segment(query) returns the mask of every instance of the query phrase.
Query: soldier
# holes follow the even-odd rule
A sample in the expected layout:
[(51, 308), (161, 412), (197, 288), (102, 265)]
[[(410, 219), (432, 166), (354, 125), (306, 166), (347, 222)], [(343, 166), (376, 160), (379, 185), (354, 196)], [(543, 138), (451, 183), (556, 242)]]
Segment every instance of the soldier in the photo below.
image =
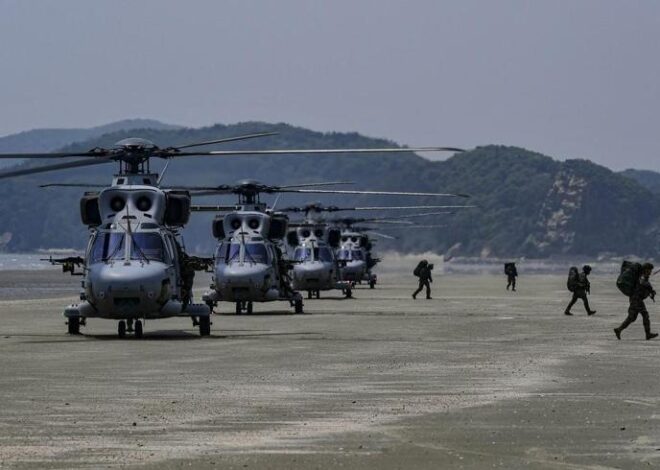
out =
[(426, 288), (426, 298), (431, 300), (431, 292), (430, 285), (433, 281), (432, 279), (431, 272), (433, 268), (433, 264), (429, 264), (427, 260), (422, 260), (418, 265), (414, 272), (419, 278), (419, 286), (417, 290), (412, 294), (412, 298), (416, 300), (416, 295)]
[(565, 315), (573, 315), (570, 311), (574, 304), (580, 299), (582, 300), (588, 315), (592, 315), (596, 313), (596, 310), (591, 310), (588, 301), (587, 294), (590, 294), (590, 284), (588, 277), (592, 269), (589, 265), (584, 265), (582, 272), (578, 276), (577, 282), (574, 290), (572, 299), (564, 311)]
[(642, 267), (642, 274), (630, 298), (630, 302), (627, 317), (619, 327), (614, 329), (617, 339), (621, 340), (621, 332), (637, 319), (638, 315), (641, 314), (647, 341), (658, 336), (658, 333), (651, 333), (649, 314), (643, 301), (649, 296), (653, 301), (656, 293), (651, 284), (649, 278), (653, 272), (654, 266), (649, 263), (645, 263)]
[(515, 263), (505, 263), (505, 273), (507, 276), (507, 280), (508, 282), (506, 288), (508, 290), (511, 288), (512, 291), (516, 291), (516, 278), (518, 275)]
[(181, 246), (177, 243), (177, 249), (179, 257), (179, 267), (181, 279), (181, 298), (184, 308), (192, 302), (192, 292), (195, 274), (195, 270), (190, 256), (183, 250)]

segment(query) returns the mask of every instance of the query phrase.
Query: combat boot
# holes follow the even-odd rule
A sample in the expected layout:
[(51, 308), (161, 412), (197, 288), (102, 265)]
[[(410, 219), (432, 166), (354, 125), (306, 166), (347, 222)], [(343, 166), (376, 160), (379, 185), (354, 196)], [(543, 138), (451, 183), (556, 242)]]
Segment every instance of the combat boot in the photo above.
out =
[(587, 314), (590, 316), (595, 314), (598, 312), (595, 310), (590, 310), (592, 311), (588, 311)]
[(650, 340), (654, 338), (658, 337), (658, 333), (647, 333), (646, 336), (646, 340)]
[(573, 314), (568, 310), (567, 309), (564, 313), (565, 315), (572, 316)]
[(621, 338), (621, 330), (618, 328), (614, 328), (613, 330), (618, 340), (622, 339)]

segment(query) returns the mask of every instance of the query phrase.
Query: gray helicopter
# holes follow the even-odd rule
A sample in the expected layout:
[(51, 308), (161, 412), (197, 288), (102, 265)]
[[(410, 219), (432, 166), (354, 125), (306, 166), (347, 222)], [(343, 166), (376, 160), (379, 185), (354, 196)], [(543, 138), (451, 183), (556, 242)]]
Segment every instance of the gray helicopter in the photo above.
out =
[[(477, 207), (472, 205), (464, 205), (460, 206), (424, 206), (425, 209), (434, 208), (453, 209), (448, 211), (439, 211), (410, 214), (393, 217), (382, 217), (362, 218), (348, 217), (327, 220), (327, 222), (341, 229), (340, 240), (340, 246), (337, 252), (337, 257), (344, 265), (342, 272), (345, 279), (360, 284), (365, 281), (371, 289), (375, 288), (378, 279), (377, 274), (372, 271), (381, 260), (373, 255), (373, 250), (377, 238), (396, 240), (398, 237), (383, 233), (370, 226), (356, 226), (355, 224), (365, 223), (370, 224), (382, 224), (378, 230), (404, 229), (405, 230), (431, 228), (442, 226), (437, 224), (425, 225), (414, 223), (411, 219), (454, 214), (456, 209), (470, 208)], [(397, 207), (397, 209), (415, 209), (420, 206), (409, 206), (407, 207)]]
[[(56, 159), (79, 157), (75, 160), (40, 166), (26, 166), (0, 173), (0, 179), (19, 176), (116, 162), (120, 165), (111, 187), (84, 194), (80, 204), (82, 222), (89, 227), (90, 237), (84, 257), (49, 259), (53, 264), (61, 264), (64, 271), (83, 276), (81, 301), (65, 308), (69, 334), (78, 334), (88, 318), (106, 318), (118, 321), (118, 333), (121, 338), (134, 325), (136, 338), (143, 335), (142, 320), (180, 316), (190, 317), (199, 326), (200, 336), (210, 335), (210, 310), (207, 305), (192, 303), (192, 282), (195, 270), (206, 269), (211, 261), (188, 256), (177, 239), (178, 229), (187, 223), (190, 211), (190, 194), (184, 190), (158, 188), (162, 177), (150, 171), (150, 158), (160, 158), (169, 161), (174, 158), (198, 156), (225, 157), (247, 155), (305, 154), (356, 154), (440, 151), (462, 151), (458, 149), (438, 147), (426, 148), (247, 150), (200, 151), (187, 149), (196, 147), (274, 135), (276, 133), (258, 133), (172, 147), (162, 148), (147, 140), (136, 138), (124, 139), (111, 148), (95, 148), (85, 152), (40, 153), (34, 154), (0, 154), (0, 159)], [(87, 184), (55, 184), (49, 186), (80, 187), (96, 186)], [(75, 268), (81, 268), (83, 272), (75, 272)]]
[[(224, 185), (212, 187), (178, 187), (191, 191), (194, 196), (233, 194), (240, 198), (236, 206), (194, 205), (192, 211), (224, 212), (213, 220), (213, 233), (219, 244), (216, 250), (212, 291), (204, 296), (204, 301), (213, 308), (220, 302), (233, 302), (236, 306), (236, 313), (252, 313), (254, 302), (286, 301), (290, 303), (296, 313), (303, 313), (303, 303), (295, 279), (292, 286), (289, 271), (300, 263), (306, 269), (322, 260), (324, 275), (332, 281), (334, 288), (351, 288), (347, 282), (342, 284), (338, 279), (339, 268), (332, 249), (318, 242), (309, 251), (301, 250), (296, 251), (291, 261), (283, 254), (283, 241), (288, 231), (288, 218), (285, 214), (276, 212), (260, 200), (260, 194), (304, 193), (341, 194), (378, 194), (383, 192), (365, 191), (352, 191), (319, 189), (317, 187), (349, 183), (345, 182), (328, 182), (281, 186), (266, 185), (253, 180), (244, 180), (235, 185)], [(334, 265), (328, 270), (326, 263)], [(306, 229), (300, 229), (303, 235)]]
[[(351, 297), (355, 283), (360, 283), (368, 276), (367, 281), (373, 289), (378, 278), (370, 270), (379, 260), (371, 256), (371, 240), (363, 233), (352, 235), (346, 232), (348, 223), (365, 222), (392, 224), (406, 224), (403, 219), (407, 216), (355, 219), (325, 220), (321, 218), (321, 214), (327, 212), (362, 210), (392, 210), (439, 209), (471, 207), (463, 205), (401, 206), (348, 207), (324, 206), (319, 203), (314, 203), (301, 207), (282, 208), (282, 212), (295, 213), (305, 213), (304, 221), (292, 225), (292, 229), (287, 236), (288, 249), (296, 263), (293, 268), (293, 285), (295, 289), (308, 291), (308, 298), (320, 298), (320, 291), (339, 289), (347, 299)], [(420, 196), (451, 196), (468, 197), (465, 195), (427, 193), (373, 192), (369, 194)], [(407, 217), (433, 215), (446, 212), (433, 212), (428, 214), (413, 214)], [(359, 246), (361, 239), (367, 240)]]
[[(193, 303), (192, 286), (195, 270), (207, 269), (208, 260), (187, 255), (183, 249), (178, 232), (189, 220), (191, 200), (188, 191), (158, 188), (160, 177), (150, 171), (149, 160), (153, 157), (168, 159), (176, 157), (198, 155), (197, 151), (183, 153), (181, 149), (210, 144), (207, 142), (163, 149), (144, 139), (132, 138), (120, 141), (111, 149), (94, 149), (88, 152), (32, 155), (18, 154), (11, 157), (26, 158), (57, 158), (73, 156), (87, 157), (81, 160), (53, 165), (33, 167), (1, 173), (1, 178), (86, 166), (116, 161), (120, 167), (110, 187), (84, 194), (80, 202), (81, 221), (88, 227), (90, 234), (84, 257), (74, 257), (58, 259), (48, 258), (49, 262), (62, 265), (63, 271), (83, 277), (80, 301), (65, 308), (64, 313), (70, 334), (78, 334), (89, 318), (117, 319), (120, 338), (132, 330), (139, 339), (143, 334), (143, 320), (182, 316), (192, 318), (202, 336), (210, 335), (210, 311), (207, 305)], [(271, 135), (264, 133), (217, 140), (213, 144)], [(43, 187), (84, 187), (105, 186), (84, 184), (50, 184)]]

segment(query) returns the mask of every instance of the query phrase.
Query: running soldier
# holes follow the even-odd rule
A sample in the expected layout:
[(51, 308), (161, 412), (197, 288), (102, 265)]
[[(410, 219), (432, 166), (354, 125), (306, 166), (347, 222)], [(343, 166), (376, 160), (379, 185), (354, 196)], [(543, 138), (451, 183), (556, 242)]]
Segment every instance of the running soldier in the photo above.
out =
[(412, 298), (416, 299), (417, 294), (421, 292), (426, 287), (426, 299), (431, 299), (431, 289), (429, 284), (433, 282), (431, 272), (433, 268), (433, 264), (429, 264), (427, 260), (422, 260), (414, 270), (413, 274), (419, 278), (419, 286), (417, 290), (412, 294)]
[(653, 271), (653, 265), (649, 263), (645, 263), (642, 267), (642, 272), (630, 298), (630, 302), (627, 317), (620, 326), (614, 329), (617, 339), (621, 340), (621, 332), (637, 319), (638, 315), (642, 316), (643, 325), (647, 341), (658, 336), (658, 333), (652, 333), (651, 330), (649, 314), (645, 305), (644, 300), (649, 297), (654, 301), (656, 293), (651, 284), (649, 279)]

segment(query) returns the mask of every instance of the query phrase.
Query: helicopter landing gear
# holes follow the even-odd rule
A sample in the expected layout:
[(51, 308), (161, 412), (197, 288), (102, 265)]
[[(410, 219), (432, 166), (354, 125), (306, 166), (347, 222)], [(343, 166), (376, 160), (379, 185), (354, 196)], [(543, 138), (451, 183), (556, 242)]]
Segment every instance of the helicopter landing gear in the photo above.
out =
[(320, 299), (320, 290), (316, 290), (315, 293), (315, 295), (316, 299)]
[[(136, 320), (135, 323), (134, 334), (135, 338), (139, 339), (143, 337), (143, 325), (141, 321), (142, 320)], [(129, 321), (129, 325), (133, 322)]]
[(297, 298), (294, 302), (294, 310), (296, 314), (300, 314), (304, 313), (303, 310), (303, 303), (302, 298)]
[(79, 335), (80, 333), (80, 326), (81, 322), (79, 317), (70, 317), (67, 322), (68, 326), (68, 334), (73, 335)]
[(312, 299), (313, 297), (313, 291), (309, 290), (308, 293), (308, 299)]
[(248, 314), (252, 314), (253, 312), (253, 302), (251, 301), (238, 301), (240, 302), (236, 302), (236, 314), (239, 315), (243, 313), (244, 312)]
[(211, 327), (210, 317), (208, 316), (204, 316), (206, 317), (199, 317), (198, 324), (199, 322), (199, 330), (200, 336), (208, 336), (210, 335)]
[(134, 330), (134, 319), (127, 319), (127, 330), (125, 330), (129, 333), (132, 333)]
[(126, 336), (126, 332), (127, 328), (126, 323), (124, 320), (120, 320), (118, 324), (118, 334), (119, 338), (123, 338)]

